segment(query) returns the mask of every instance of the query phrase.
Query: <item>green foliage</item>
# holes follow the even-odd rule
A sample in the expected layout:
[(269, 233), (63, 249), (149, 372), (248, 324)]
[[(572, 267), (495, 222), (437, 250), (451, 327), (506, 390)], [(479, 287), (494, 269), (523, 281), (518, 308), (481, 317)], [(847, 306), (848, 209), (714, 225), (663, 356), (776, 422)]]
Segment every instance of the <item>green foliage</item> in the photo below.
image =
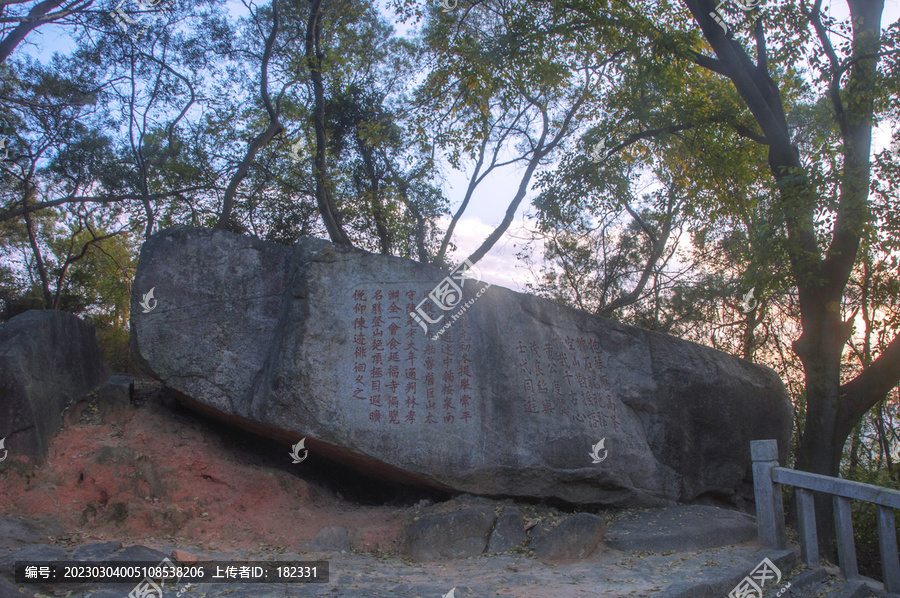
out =
[(48, 305), (40, 283), (31, 281), (22, 270), (15, 267), (16, 255), (22, 255), (25, 266), (30, 247), (22, 246), (26, 232), (10, 223), (5, 223), (6, 234), (0, 241), (0, 254), (4, 254), (9, 261), (0, 266), (0, 309), (3, 321), (30, 309), (43, 309), (54, 308), (79, 315), (96, 326), (101, 349), (112, 367), (123, 372), (131, 366), (128, 350), (128, 323), (130, 304), (130, 287), (136, 265), (138, 239), (126, 231), (112, 235), (87, 219), (81, 222), (65, 222), (61, 216), (47, 210), (42, 221), (43, 258), (55, 284), (48, 290), (56, 305)]

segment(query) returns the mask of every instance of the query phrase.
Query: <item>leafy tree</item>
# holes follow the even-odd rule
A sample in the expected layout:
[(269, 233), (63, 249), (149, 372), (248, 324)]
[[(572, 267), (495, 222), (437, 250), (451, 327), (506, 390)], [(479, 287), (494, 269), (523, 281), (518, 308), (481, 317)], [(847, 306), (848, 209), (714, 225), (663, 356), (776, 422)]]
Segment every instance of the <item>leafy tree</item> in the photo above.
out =
[[(717, 7), (713, 0), (685, 0), (684, 5), (700, 28), (699, 35), (678, 4), (662, 3), (638, 12), (597, 2), (568, 3), (561, 11), (589, 22), (600, 32), (617, 25), (646, 41), (648, 59), (683, 69), (700, 68), (719, 81), (727, 82), (739, 99), (734, 120), (716, 117), (717, 97), (699, 95), (690, 87), (664, 94), (668, 104), (686, 107), (677, 120), (668, 123), (669, 130), (706, 127), (723, 135), (730, 130), (765, 150), (765, 173), (760, 178), (770, 209), (770, 222), (784, 233), (785, 242), (770, 243), (766, 251), (784, 250), (795, 290), (802, 333), (791, 345), (803, 368), (807, 412), (797, 454), (797, 468), (827, 475), (838, 475), (844, 442), (862, 416), (900, 381), (900, 337), (894, 335), (868, 365), (849, 378), (842, 359), (852, 334), (854, 312), (846, 310), (849, 281), (861, 257), (859, 250), (866, 230), (878, 224), (870, 192), (872, 168), (872, 129), (879, 118), (892, 112), (890, 93), (895, 92), (897, 24), (881, 32), (882, 1), (849, 0), (850, 18), (843, 22), (826, 14), (820, 0), (756, 11), (748, 17), (735, 7)], [(832, 528), (830, 500), (817, 500), (819, 536), (827, 550)], [(806, 76), (794, 67), (799, 60), (810, 64)], [(737, 28), (735, 24), (753, 22), (751, 33)], [(803, 114), (828, 115), (803, 122)], [(717, 199), (727, 207), (731, 198), (725, 194)]]
[(444, 264), (457, 225), (475, 197), (480, 184), (489, 176), (519, 166), (518, 182), (512, 189), (502, 221), (467, 259), (474, 263), (483, 258), (508, 229), (526, 196), (535, 174), (563, 151), (567, 140), (576, 132), (582, 120), (591, 117), (593, 103), (598, 101), (601, 82), (616, 55), (618, 39), (599, 46), (594, 40), (573, 41), (560, 31), (553, 10), (543, 3), (492, 2), (476, 4), (446, 15), (435, 5), (427, 16), (414, 5), (395, 3), (405, 16), (425, 19), (423, 41), (428, 74), (416, 91), (413, 105), (417, 107), (417, 141), (431, 151), (444, 153), (451, 167), (461, 170), (471, 163), (469, 182), (433, 260)]

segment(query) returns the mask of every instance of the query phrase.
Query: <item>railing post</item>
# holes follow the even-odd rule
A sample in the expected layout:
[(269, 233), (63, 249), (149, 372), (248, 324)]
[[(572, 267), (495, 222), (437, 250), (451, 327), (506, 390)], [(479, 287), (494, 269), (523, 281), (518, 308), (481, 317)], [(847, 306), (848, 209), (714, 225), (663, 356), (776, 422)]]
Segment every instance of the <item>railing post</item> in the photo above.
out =
[(757, 518), (759, 544), (765, 547), (783, 549), (785, 545), (784, 513), (782, 500), (781, 485), (773, 482), (771, 469), (778, 466), (778, 449), (776, 440), (757, 440), (751, 442), (751, 451)]
[(809, 567), (815, 567), (820, 565), (817, 540), (817, 535), (815, 514), (814, 497), (812, 491), (801, 488), (796, 488), (795, 493), (798, 510), (798, 520), (802, 559)]
[(849, 580), (859, 578), (855, 548), (851, 511), (850, 499), (839, 496), (833, 496), (834, 512), (839, 564), (844, 577)]
[(882, 572), (885, 588), (890, 594), (900, 594), (900, 559), (898, 559), (898, 550), (893, 508), (877, 504), (877, 518), (879, 533), (880, 552), (882, 564)]

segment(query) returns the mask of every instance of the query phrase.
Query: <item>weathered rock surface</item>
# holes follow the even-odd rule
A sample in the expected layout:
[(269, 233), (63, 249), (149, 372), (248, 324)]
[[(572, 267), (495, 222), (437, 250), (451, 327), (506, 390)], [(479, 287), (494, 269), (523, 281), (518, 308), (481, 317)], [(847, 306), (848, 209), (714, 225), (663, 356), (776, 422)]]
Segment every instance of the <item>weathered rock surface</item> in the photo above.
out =
[(494, 528), (489, 539), (487, 550), (488, 553), (498, 553), (505, 552), (523, 544), (527, 539), (526, 533), (518, 507), (505, 507), (497, 518)]
[(587, 513), (577, 513), (562, 520), (551, 530), (532, 541), (531, 545), (537, 558), (546, 561), (553, 562), (579, 560), (591, 555), (603, 539), (605, 524), (601, 517)]
[(109, 557), (114, 553), (123, 548), (122, 541), (109, 541), (84, 545), (76, 547), (72, 555), (72, 560), (79, 561), (96, 561), (101, 562)]
[(663, 552), (673, 550), (703, 550), (721, 546), (732, 545), (755, 541), (757, 537), (756, 519), (744, 513), (701, 505), (681, 505), (674, 507), (631, 513), (608, 525), (604, 542), (610, 548), (626, 551), (644, 551)]
[(0, 549), (18, 549), (28, 545), (44, 542), (51, 535), (57, 535), (64, 532), (64, 528), (56, 521), (45, 522), (41, 524), (32, 520), (22, 519), (3, 514), (0, 518)]
[(440, 513), (419, 516), (404, 529), (403, 546), (404, 553), (416, 560), (421, 562), (449, 559), (474, 557), (483, 554), (487, 546), (489, 537), (494, 526), (495, 516), (491, 507), (483, 506), (463, 509), (444, 514)]
[(0, 598), (33, 598), (35, 594), (32, 590), (25, 588), (20, 592), (16, 585), (6, 579), (0, 578)]
[(113, 421), (124, 413), (130, 405), (130, 400), (134, 393), (134, 378), (130, 376), (120, 375), (116, 375), (109, 378), (98, 390), (98, 408), (103, 422)]
[(45, 455), (49, 441), (61, 428), (63, 411), (71, 401), (85, 395), (109, 378), (110, 371), (98, 346), (94, 327), (74, 315), (54, 310), (32, 310), (16, 316), (0, 326), (0, 438), (6, 438), (5, 447), (12, 455), (41, 457)]
[[(710, 495), (738, 502), (752, 496), (749, 440), (772, 438), (786, 451), (791, 425), (791, 406), (783, 385), (773, 371), (703, 346), (596, 317), (542, 299), (471, 280), (455, 280), (463, 297), (428, 295), (440, 284), (448, 288), (447, 272), (412, 261), (376, 255), (307, 238), (291, 248), (218, 230), (179, 227), (159, 232), (143, 245), (133, 290), (131, 319), (133, 354), (143, 369), (183, 395), (188, 405), (291, 444), (305, 436), (311, 460), (323, 456), (345, 462), (369, 474), (475, 494), (563, 499), (569, 502), (632, 506), (664, 505)], [(424, 329), (410, 316), (420, 305), (435, 323)], [(147, 313), (137, 305), (152, 288), (158, 304)], [(601, 439), (606, 439), (598, 464), (588, 453)], [(456, 307), (444, 312), (437, 300)]]
[(349, 551), (351, 548), (347, 530), (341, 526), (328, 526), (319, 531), (310, 543), (310, 548), (315, 551)]

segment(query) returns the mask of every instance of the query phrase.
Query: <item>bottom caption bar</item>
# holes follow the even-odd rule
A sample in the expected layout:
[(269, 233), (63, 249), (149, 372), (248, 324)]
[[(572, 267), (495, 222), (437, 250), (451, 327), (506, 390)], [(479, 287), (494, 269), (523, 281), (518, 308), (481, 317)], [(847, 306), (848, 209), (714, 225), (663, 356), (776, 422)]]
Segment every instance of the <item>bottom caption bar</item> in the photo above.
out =
[(16, 561), (15, 566), (15, 579), (17, 584), (38, 583), (42, 584), (63, 583), (152, 583), (155, 587), (156, 583), (285, 583), (290, 582), (313, 583), (325, 583), (329, 581), (329, 561), (204, 561), (191, 564), (177, 564), (165, 558), (163, 562), (109, 561), (100, 563), (87, 561)]

